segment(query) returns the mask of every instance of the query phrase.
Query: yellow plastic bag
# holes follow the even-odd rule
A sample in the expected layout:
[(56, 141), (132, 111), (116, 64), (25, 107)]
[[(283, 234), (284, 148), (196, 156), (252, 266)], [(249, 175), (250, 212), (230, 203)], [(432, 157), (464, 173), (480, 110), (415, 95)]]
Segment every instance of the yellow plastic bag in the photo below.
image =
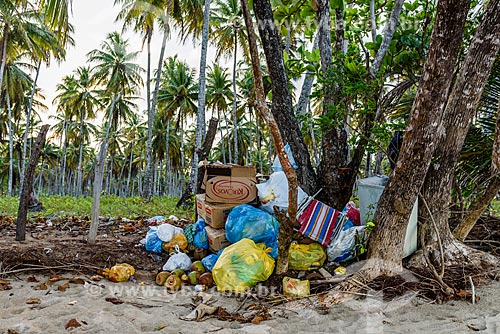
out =
[(174, 235), (170, 241), (168, 242), (163, 242), (162, 244), (162, 248), (165, 252), (169, 253), (175, 249), (175, 246), (178, 246), (180, 250), (184, 251), (186, 250), (188, 246), (188, 242), (186, 237), (183, 233), (179, 233), (179, 234)]
[(255, 285), (256, 283), (267, 280), (273, 272), (275, 261), (268, 253), (272, 250), (263, 244), (255, 244), (255, 242), (244, 237), (243, 239), (225, 248), (212, 269), (212, 275), (219, 291), (228, 291), (241, 292)]
[(122, 264), (117, 264), (109, 269), (110, 268), (105, 268), (103, 272), (103, 275), (113, 282), (121, 282), (128, 281), (130, 277), (134, 275), (135, 273), (135, 268), (132, 266), (126, 263), (120, 263)]
[(310, 282), (307, 280), (301, 280), (288, 277), (284, 277), (283, 280), (283, 291), (284, 295), (296, 297), (304, 297), (309, 296), (310, 292)]
[(321, 245), (317, 243), (307, 244), (303, 244), (291, 243), (289, 251), (289, 268), (293, 270), (312, 270), (320, 268), (323, 264), (327, 257), (326, 253)]

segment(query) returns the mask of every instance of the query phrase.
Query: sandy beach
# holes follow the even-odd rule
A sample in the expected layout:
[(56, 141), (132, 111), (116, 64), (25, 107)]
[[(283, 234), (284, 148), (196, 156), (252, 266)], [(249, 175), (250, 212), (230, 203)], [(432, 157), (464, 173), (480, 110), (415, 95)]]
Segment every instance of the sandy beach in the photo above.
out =
[[(200, 294), (191, 287), (187, 287), (175, 294), (170, 294), (162, 287), (138, 282), (114, 283), (104, 280), (92, 283), (86, 276), (84, 284), (69, 283), (69, 287), (64, 291), (58, 286), (68, 284), (66, 279), (47, 286), (47, 290), (35, 290), (40, 282), (28, 282), (28, 275), (9, 279), (12, 289), (0, 292), (0, 333), (157, 333), (216, 333), (220, 334), (239, 333), (406, 333), (469, 333), (475, 331), (490, 333), (500, 333), (500, 282), (478, 288), (477, 293), (481, 300), (473, 306), (471, 302), (454, 301), (440, 306), (409, 294), (389, 302), (383, 302), (381, 296), (373, 294), (361, 300), (353, 299), (330, 309), (327, 315), (308, 307), (305, 299), (303, 308), (292, 310), (283, 305), (270, 308), (271, 319), (257, 324), (222, 321), (212, 318), (205, 318), (201, 322), (180, 320), (190, 312), (192, 297)], [(237, 298), (220, 295), (213, 289), (206, 292), (213, 294), (214, 306), (221, 306), (231, 313), (242, 304)], [(82, 326), (75, 328), (66, 328), (70, 319), (74, 319)], [(110, 303), (106, 298), (115, 298), (124, 302), (120, 304)], [(49, 278), (45, 275), (34, 275), (41, 282)], [(252, 304), (250, 299), (241, 310)], [(27, 304), (33, 297), (35, 304)], [(63, 277), (73, 277), (67, 274)]]

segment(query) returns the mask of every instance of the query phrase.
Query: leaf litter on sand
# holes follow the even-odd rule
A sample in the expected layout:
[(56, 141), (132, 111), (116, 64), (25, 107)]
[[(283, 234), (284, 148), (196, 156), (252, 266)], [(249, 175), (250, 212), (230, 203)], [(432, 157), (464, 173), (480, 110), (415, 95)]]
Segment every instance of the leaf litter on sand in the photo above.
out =
[(70, 319), (65, 326), (65, 329), (68, 330), (68, 331), (82, 326), (82, 324), (75, 319)]

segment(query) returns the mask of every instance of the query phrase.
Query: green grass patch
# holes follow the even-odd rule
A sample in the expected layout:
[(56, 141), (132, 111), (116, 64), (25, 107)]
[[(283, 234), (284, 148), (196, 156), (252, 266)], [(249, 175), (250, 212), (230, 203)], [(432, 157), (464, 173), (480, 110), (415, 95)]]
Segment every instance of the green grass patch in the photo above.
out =
[[(178, 198), (166, 197), (154, 197), (149, 202), (140, 197), (135, 197), (123, 198), (115, 196), (101, 196), (100, 215), (106, 217), (121, 217), (134, 218), (140, 216), (167, 216), (174, 215), (180, 218), (185, 218), (194, 219), (195, 214), (194, 207), (189, 209), (175, 208)], [(35, 215), (46, 216), (91, 216), (92, 197), (81, 197), (77, 198), (68, 196), (54, 196), (46, 197), (42, 196), (38, 199), (42, 202), (44, 209), (42, 212), (28, 214), (31, 216)], [(0, 215), (17, 216), (19, 202), (17, 197), (4, 196), (0, 198)]]

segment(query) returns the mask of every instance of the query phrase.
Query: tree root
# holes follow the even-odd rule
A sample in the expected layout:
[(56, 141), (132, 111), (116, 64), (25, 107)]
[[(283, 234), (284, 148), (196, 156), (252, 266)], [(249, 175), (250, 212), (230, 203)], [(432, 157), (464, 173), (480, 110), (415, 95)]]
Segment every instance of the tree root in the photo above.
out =
[[(431, 298), (440, 302), (452, 299), (462, 299), (471, 297), (468, 290), (472, 288), (469, 280), (474, 279), (473, 285), (482, 282), (481, 278), (490, 278), (500, 270), (500, 259), (490, 254), (471, 248), (456, 240), (443, 244), (444, 254), (444, 274), (442, 278), (430, 260), (441, 259), (441, 254), (429, 256), (429, 247), (426, 255), (421, 249), (411, 257), (409, 264), (409, 269), (398, 270), (399, 266), (381, 261), (368, 260), (361, 268), (330, 290), (307, 298), (287, 303), (286, 308), (299, 310), (305, 307), (313, 308), (320, 311), (360, 296), (369, 296), (366, 290), (373, 290), (373, 283), (377, 278), (386, 279), (390, 276), (401, 276), (406, 288), (425, 297)], [(440, 260), (437, 264), (441, 267)], [(415, 275), (420, 277), (416, 279)]]
[[(463, 266), (475, 268), (479, 271), (492, 268), (500, 267), (500, 259), (492, 254), (470, 247), (457, 240), (451, 240), (444, 245), (444, 253), (442, 257), (444, 260), (444, 267)], [(427, 269), (427, 264), (425, 260), (424, 250), (420, 249), (409, 260), (408, 265), (410, 269)], [(435, 255), (434, 253), (435, 249), (431, 246), (424, 247), (428, 250), (427, 257), (429, 253), (434, 258), (441, 258), (441, 254)]]

